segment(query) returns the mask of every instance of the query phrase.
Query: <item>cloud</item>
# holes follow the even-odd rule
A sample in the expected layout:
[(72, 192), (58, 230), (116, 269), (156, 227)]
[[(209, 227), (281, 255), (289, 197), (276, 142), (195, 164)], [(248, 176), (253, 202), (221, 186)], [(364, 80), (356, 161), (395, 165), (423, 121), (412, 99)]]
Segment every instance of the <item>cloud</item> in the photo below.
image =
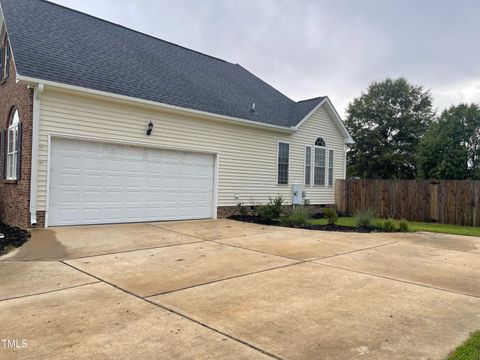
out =
[(242, 65), (293, 99), (297, 100), (328, 94), (342, 115), (349, 102), (373, 81), (389, 77), (404, 76), (412, 82), (430, 88), (435, 98), (434, 105), (440, 109), (462, 101), (480, 101), (480, 97), (476, 87), (480, 78), (480, 67), (477, 62), (480, 57), (478, 15), (480, 11), (480, 2), (473, 0), (458, 0), (453, 7), (452, 2), (431, 0), (416, 1), (354, 0), (201, 0), (137, 0), (132, 2), (113, 0), (54, 0), (59, 3), (196, 50)]
[(453, 104), (457, 104), (462, 102), (467, 103), (480, 103), (480, 79), (475, 80), (469, 80), (442, 86), (437, 87), (432, 90), (432, 94), (436, 101), (436, 105), (441, 109), (449, 107)]

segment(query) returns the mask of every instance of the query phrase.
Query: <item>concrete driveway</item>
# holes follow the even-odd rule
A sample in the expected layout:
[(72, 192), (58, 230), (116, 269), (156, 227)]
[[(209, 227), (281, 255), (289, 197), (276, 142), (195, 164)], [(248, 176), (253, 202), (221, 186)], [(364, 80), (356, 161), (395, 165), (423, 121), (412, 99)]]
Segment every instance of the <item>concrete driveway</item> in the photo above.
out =
[(421, 233), (411, 234), (348, 234), (278, 228), (223, 220), (56, 228), (34, 231), (32, 241), (0, 260), (0, 359), (34, 358), (203, 359), (440, 359), (467, 338), (470, 332), (480, 329), (480, 238)]

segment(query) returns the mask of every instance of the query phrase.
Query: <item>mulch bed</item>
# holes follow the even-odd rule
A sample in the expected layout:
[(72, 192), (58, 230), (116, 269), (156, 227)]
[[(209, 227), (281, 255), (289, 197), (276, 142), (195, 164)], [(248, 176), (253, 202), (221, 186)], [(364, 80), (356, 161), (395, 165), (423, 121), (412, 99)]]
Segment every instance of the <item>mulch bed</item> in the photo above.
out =
[(302, 227), (303, 229), (312, 230), (334, 231), (345, 232), (346, 232), (369, 233), (379, 231), (375, 228), (369, 227), (353, 227), (337, 225), (333, 224), (334, 225), (325, 224), (327, 225), (306, 225)]
[(281, 226), (279, 221), (272, 220), (270, 221), (263, 221), (263, 220), (256, 216), (250, 215), (233, 215), (229, 217), (228, 218), (228, 219), (240, 221), (265, 225), (268, 225)]
[[(368, 233), (378, 231), (376, 228), (368, 227), (352, 227), (337, 225), (327, 225), (305, 225), (297, 228), (309, 230), (337, 231), (340, 232), (347, 232)], [(228, 218), (234, 220), (266, 225), (283, 226), (277, 221), (263, 221), (257, 217), (252, 215), (233, 215)]]
[(22, 245), (30, 239), (30, 233), (23, 229), (16, 227), (11, 227), (7, 225), (0, 223), (0, 255), (3, 255), (10, 251), (14, 248), (20, 247)]

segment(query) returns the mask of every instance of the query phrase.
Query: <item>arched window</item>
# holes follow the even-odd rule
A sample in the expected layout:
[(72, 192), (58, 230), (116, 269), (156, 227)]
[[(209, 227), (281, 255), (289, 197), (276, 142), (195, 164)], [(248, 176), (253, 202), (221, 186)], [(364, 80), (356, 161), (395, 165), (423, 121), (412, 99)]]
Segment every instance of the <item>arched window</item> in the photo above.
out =
[(323, 138), (319, 137), (320, 138), (317, 138), (315, 142), (315, 146), (326, 147), (326, 144)]
[(1, 67), (0, 76), (0, 81), (6, 80), (9, 76), (10, 64), (10, 48), (7, 36), (5, 36), (2, 46), (0, 49), (0, 63)]
[(310, 144), (305, 146), (305, 165), (304, 169), (305, 179), (305, 185), (310, 186), (312, 182), (311, 178), (313, 174), (313, 186), (320, 187), (333, 187), (334, 179), (334, 150), (326, 148), (326, 141), (321, 137), (319, 137), (315, 140), (313, 148)]
[(318, 137), (315, 142), (314, 150), (314, 182), (313, 180), (314, 186), (319, 186), (324, 187), (326, 183), (326, 165), (327, 157), (326, 143), (322, 137)]
[(15, 109), (12, 114), (10, 120), (8, 129), (7, 152), (7, 179), (12, 180), (17, 180), (18, 176), (19, 165), (20, 139), (20, 133), (19, 129), (20, 125), (20, 121), (19, 117), (18, 110)]

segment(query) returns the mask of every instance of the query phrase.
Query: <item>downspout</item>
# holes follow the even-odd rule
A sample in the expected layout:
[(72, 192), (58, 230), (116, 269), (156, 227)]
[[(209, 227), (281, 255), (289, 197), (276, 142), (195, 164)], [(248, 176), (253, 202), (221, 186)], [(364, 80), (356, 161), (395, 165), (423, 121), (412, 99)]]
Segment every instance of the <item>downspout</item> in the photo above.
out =
[(33, 105), (32, 124), (32, 148), (31, 171), (30, 206), (30, 222), (32, 226), (37, 225), (37, 196), (38, 174), (38, 161), (39, 139), (40, 106), (40, 100), (41, 95), (44, 90), (44, 84), (40, 83), (34, 87)]

